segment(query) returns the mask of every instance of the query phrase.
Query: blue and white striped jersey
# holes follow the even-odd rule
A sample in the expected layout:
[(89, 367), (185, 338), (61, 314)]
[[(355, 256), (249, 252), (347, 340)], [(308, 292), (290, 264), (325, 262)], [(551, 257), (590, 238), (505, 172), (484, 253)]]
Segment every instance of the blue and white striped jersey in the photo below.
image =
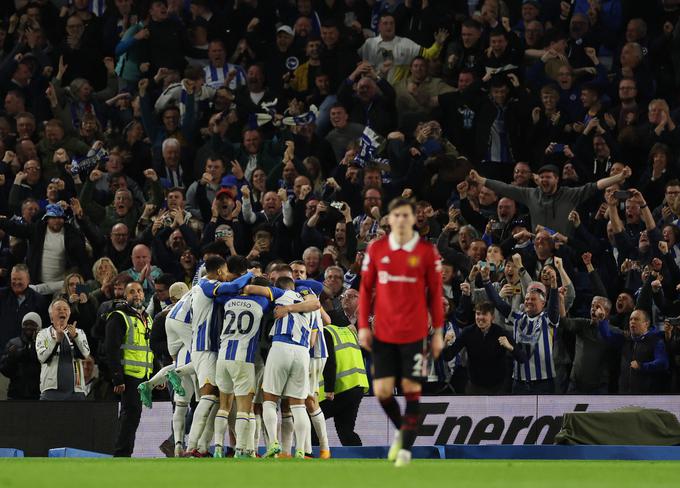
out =
[[(323, 333), (323, 322), (320, 309), (317, 311), (313, 312), (314, 317), (312, 330), (318, 330), (315, 344), (310, 349), (310, 357), (317, 359), (324, 359), (328, 357), (328, 352), (326, 342)], [(306, 292), (312, 293), (319, 295), (323, 290), (323, 285), (319, 282), (315, 282), (311, 280), (296, 280), (296, 292), (303, 294)], [(312, 288), (310, 285), (315, 286), (316, 289)], [(318, 283), (318, 287), (314, 285)]]
[(191, 291), (189, 291), (176, 303), (171, 307), (165, 320), (165, 325), (168, 350), (171, 356), (176, 357), (179, 353), (180, 349), (183, 348), (188, 352), (191, 348), (192, 338), (192, 332)]
[(168, 317), (189, 325), (192, 323), (192, 291), (190, 290), (186, 294), (182, 296), (178, 302), (174, 304), (167, 316)]
[(551, 379), (555, 378), (555, 368), (553, 358), (554, 330), (560, 322), (553, 323), (550, 321), (547, 309), (531, 319), (526, 313), (512, 312), (514, 332), (513, 338), (518, 346), (523, 348), (528, 358), (526, 362), (522, 364), (515, 362), (513, 378), (522, 381), (531, 381)]
[(318, 311), (312, 312), (313, 316), (312, 330), (317, 330), (316, 341), (314, 345), (310, 349), (310, 357), (316, 359), (324, 359), (328, 357), (328, 352), (323, 330), (324, 326), (321, 311), (317, 310)]
[(235, 76), (229, 83), (228, 88), (231, 90), (235, 90), (246, 84), (246, 74), (243, 68), (239, 65), (227, 63), (222, 67), (218, 68), (212, 65), (212, 63), (204, 67), (205, 79), (206, 85), (212, 87), (210, 88), (218, 89), (223, 86), (226, 79), (231, 71), (235, 71)]
[(274, 289), (270, 298), (253, 295), (241, 295), (229, 299), (224, 306), (224, 319), (220, 339), (219, 359), (243, 361), (254, 364), (259, 344), (261, 321), (265, 312), (270, 308), (273, 301), (282, 294), (282, 290)]
[[(293, 313), (276, 320), (270, 332), (270, 336), (273, 336), (273, 342), (283, 342), (304, 347), (309, 348), (310, 335), (314, 325), (314, 313)], [(275, 299), (275, 304), (284, 306), (302, 302), (304, 299), (303, 295), (312, 293), (306, 289), (299, 292), (291, 290), (287, 290), (279, 297)], [(276, 288), (271, 289), (276, 291)]]
[(205, 278), (201, 278), (198, 283), (191, 289), (192, 331), (192, 352), (196, 351), (219, 352), (219, 338), (222, 328), (222, 323), (224, 316), (224, 303), (239, 292), (242, 287), (246, 285), (252, 276), (250, 272), (231, 282), (222, 282)]

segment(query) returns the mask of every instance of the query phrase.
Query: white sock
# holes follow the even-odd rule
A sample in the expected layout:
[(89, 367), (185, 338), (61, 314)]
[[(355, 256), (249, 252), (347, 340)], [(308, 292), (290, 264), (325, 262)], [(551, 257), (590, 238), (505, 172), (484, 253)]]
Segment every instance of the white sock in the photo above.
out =
[(291, 412), (294, 419), (294, 428), (296, 444), (296, 450), (305, 450), (306, 438), (311, 435), (311, 426), (305, 405), (291, 405)]
[(282, 413), (281, 434), (281, 445), (282, 453), (291, 454), (292, 449), (294, 428), (293, 423), (293, 417), (291, 413)]
[(189, 436), (189, 440), (187, 449), (191, 451), (197, 447), (200, 438), (202, 434), (212, 407), (217, 404), (217, 397), (214, 395), (204, 395), (200, 400), (195, 410)]
[(184, 446), (185, 429), (186, 415), (188, 408), (188, 404), (185, 402), (176, 402), (175, 409), (173, 413), (173, 431), (175, 444), (180, 443)]
[(329, 445), (327, 432), (326, 425), (326, 420), (323, 411), (319, 408), (314, 412), (310, 414), (311, 422), (313, 426), (319, 440), (319, 445), (321, 450), (329, 450)]
[(247, 447), (248, 442), (247, 437), (250, 430), (249, 427), (249, 414), (246, 412), (237, 412), (236, 416), (235, 427), (236, 443), (235, 448), (241, 452), (245, 451)]
[(195, 373), (194, 367), (192, 363), (191, 362), (179, 367), (178, 367), (174, 369), (176, 374), (181, 377), (187, 376)]
[(219, 403), (217, 400), (211, 408), (205, 424), (203, 432), (198, 442), (198, 448), (199, 452), (207, 452), (212, 440), (214, 432), (214, 427), (215, 417), (217, 412), (219, 408)]
[(278, 441), (277, 430), (278, 419), (277, 410), (277, 406), (275, 402), (269, 401), (264, 401), (262, 405), (263, 405), (263, 409), (262, 418), (263, 422), (268, 434), (270, 445)]
[(248, 413), (248, 431), (246, 437), (246, 450), (250, 452), (255, 450), (256, 446), (255, 442), (256, 426), (256, 422), (254, 413)]
[(228, 412), (219, 408), (215, 417), (214, 438), (214, 442), (216, 446), (224, 446), (224, 438), (228, 425)]
[(166, 366), (161, 369), (153, 376), (146, 382), (152, 389), (158, 386), (167, 382), (166, 375), (167, 373), (175, 368), (174, 364), (169, 364), (171, 365)]
[(266, 430), (263, 426), (262, 414), (255, 414), (255, 421), (254, 446), (256, 450), (260, 444), (260, 438), (264, 436), (264, 444), (268, 446), (268, 442), (266, 434)]

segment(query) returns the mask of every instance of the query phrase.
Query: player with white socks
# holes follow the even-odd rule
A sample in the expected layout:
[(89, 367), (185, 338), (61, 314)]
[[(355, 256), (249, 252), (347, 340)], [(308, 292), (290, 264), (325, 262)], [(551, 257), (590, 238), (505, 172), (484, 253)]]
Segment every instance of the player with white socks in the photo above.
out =
[(239, 277), (229, 270), (228, 262), (216, 255), (205, 260), (206, 275), (191, 289), (192, 299), (192, 344), (191, 355), (198, 380), (200, 399), (195, 411), (186, 452), (195, 457), (206, 457), (209, 439), (212, 435), (214, 421), (218, 408), (218, 390), (216, 385), (215, 370), (219, 345), (219, 335), (222, 323), (224, 303), (239, 292), (248, 282), (253, 274), (247, 273)]
[[(330, 319), (326, 312), (322, 308), (315, 312), (314, 318), (317, 331), (316, 341), (310, 349), (310, 384), (309, 395), (305, 402), (306, 407), (312, 424), (319, 440), (319, 445), (320, 449), (319, 454), (319, 459), (329, 459), (331, 456), (327, 432), (325, 415), (321, 409), (318, 401), (319, 383), (323, 376), (323, 372), (328, 355), (325, 338), (323, 334), (323, 327), (324, 323), (330, 323)], [(311, 453), (312, 449), (311, 444), (311, 434), (305, 446), (305, 453)]]
[[(224, 457), (223, 444), (228, 425), (228, 419), (234, 397), (236, 401), (236, 414), (234, 431), (236, 440), (234, 458), (254, 457), (254, 448), (249, 449), (248, 445), (254, 443), (247, 440), (254, 438), (255, 423), (254, 414), (251, 421), (252, 401), (256, 386), (255, 367), (256, 352), (259, 347), (261, 321), (264, 314), (270, 307), (273, 297), (271, 289), (266, 286), (270, 283), (264, 278), (254, 278), (251, 285), (244, 287), (243, 294), (229, 299), (224, 306), (224, 319), (220, 339), (220, 346), (216, 368), (216, 379), (220, 394), (220, 408), (217, 414), (215, 424), (215, 457)], [(243, 270), (247, 268), (247, 261), (241, 257)], [(236, 256), (230, 263), (231, 269), (235, 267)], [(268, 297), (255, 294), (262, 290)]]
[[(310, 391), (305, 403), (312, 424), (319, 440), (320, 451), (319, 458), (324, 459), (330, 459), (330, 453), (325, 416), (319, 405), (318, 396), (319, 384), (328, 355), (325, 338), (323, 334), (323, 325), (331, 322), (327, 313), (322, 308), (314, 313), (318, 328), (317, 339), (310, 351)], [(323, 291), (323, 286), (312, 281), (307, 281), (307, 271), (304, 261), (292, 261), (290, 265), (293, 277), (296, 281), (296, 287), (301, 288), (308, 285), (317, 296)], [(312, 449), (310, 435), (305, 446), (305, 452), (311, 455)], [(282, 440), (282, 447), (285, 453), (285, 445)], [(282, 426), (282, 438), (284, 437), (283, 430), (284, 422)]]
[[(280, 290), (273, 287), (272, 291), (277, 306), (274, 311), (275, 324), (270, 333), (273, 337), (272, 344), (265, 367), (263, 383), (264, 398), (263, 407), (263, 421), (269, 435), (270, 441), (265, 457), (275, 457), (282, 451), (277, 436), (277, 403), (282, 396), (288, 398), (293, 419), (296, 442), (296, 457), (304, 459), (304, 448), (307, 435), (311, 435), (311, 426), (304, 403), (309, 391), (309, 345), (315, 342), (316, 330), (312, 330), (313, 320), (312, 312), (320, 308), (320, 302), (310, 290), (302, 290), (302, 294), (295, 291), (295, 283), (292, 278), (282, 277), (277, 280), (276, 285)], [(281, 290), (286, 291), (277, 297)]]

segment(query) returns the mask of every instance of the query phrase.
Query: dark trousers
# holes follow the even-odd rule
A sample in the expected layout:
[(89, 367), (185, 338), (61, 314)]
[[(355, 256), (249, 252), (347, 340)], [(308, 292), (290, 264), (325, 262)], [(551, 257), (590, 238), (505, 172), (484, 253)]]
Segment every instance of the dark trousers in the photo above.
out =
[(547, 380), (524, 381), (514, 380), (512, 390), (513, 394), (555, 394), (555, 383), (553, 379), (545, 379)]
[(114, 456), (119, 457), (131, 457), (134, 448), (136, 432), (140, 422), (142, 411), (142, 405), (139, 393), (137, 388), (143, 380), (124, 375), (125, 390), (120, 396), (119, 432), (115, 443)]
[[(359, 436), (355, 431), (355, 426), (360, 404), (364, 395), (362, 387), (356, 387), (336, 395), (333, 401), (323, 400), (320, 405), (326, 419), (333, 418), (337, 433), (340, 441), (343, 446), (361, 446), (362, 442)], [(314, 429), (312, 429), (313, 434), (312, 441), (314, 445), (319, 444)]]

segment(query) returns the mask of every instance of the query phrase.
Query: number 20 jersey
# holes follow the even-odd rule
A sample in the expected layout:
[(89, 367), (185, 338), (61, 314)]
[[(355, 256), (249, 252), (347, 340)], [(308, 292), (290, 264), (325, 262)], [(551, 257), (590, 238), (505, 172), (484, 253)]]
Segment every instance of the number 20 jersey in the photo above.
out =
[(257, 350), (259, 344), (261, 321), (264, 314), (271, 306), (271, 301), (265, 297), (252, 295), (243, 295), (229, 299), (224, 306), (224, 320), (220, 340), (220, 347), (217, 359), (244, 361), (250, 363), (254, 363)]

